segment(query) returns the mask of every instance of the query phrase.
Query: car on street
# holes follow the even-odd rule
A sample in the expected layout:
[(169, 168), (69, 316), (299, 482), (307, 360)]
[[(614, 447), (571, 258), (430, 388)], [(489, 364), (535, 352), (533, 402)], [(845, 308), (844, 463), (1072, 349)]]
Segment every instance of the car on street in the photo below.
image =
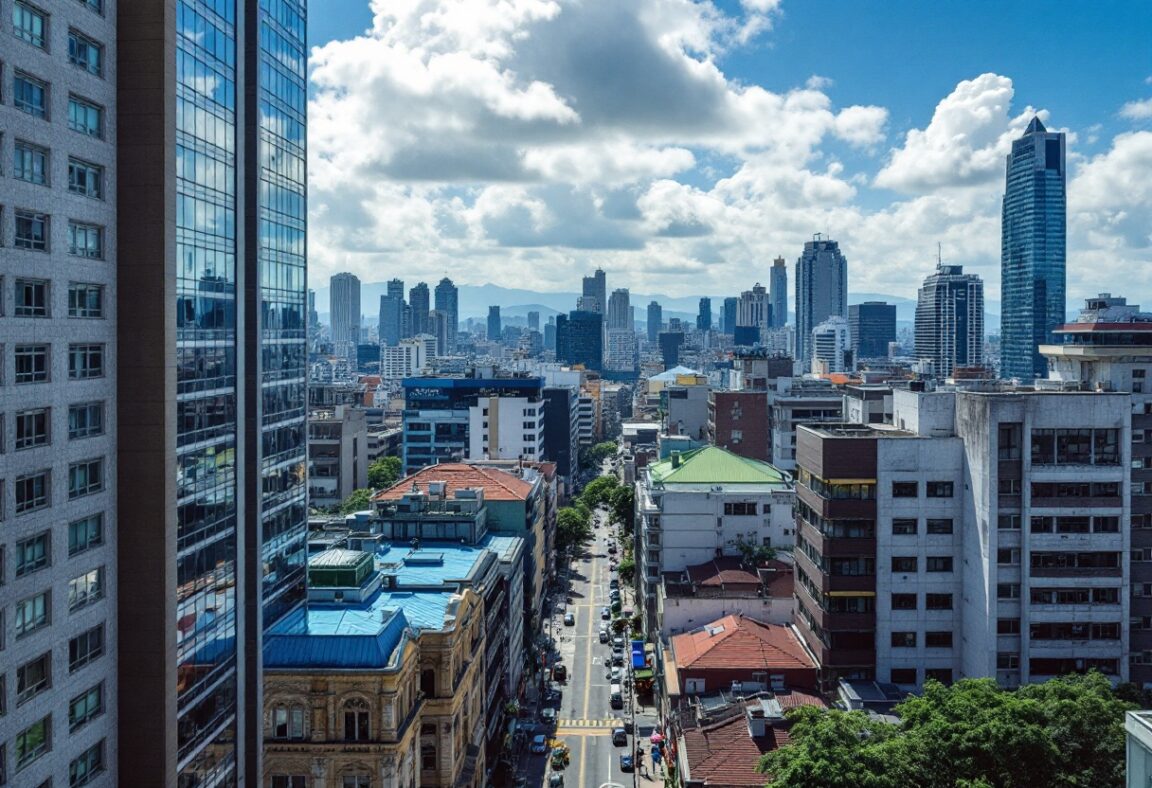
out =
[(551, 725), (555, 724), (557, 720), (557, 711), (555, 708), (547, 707), (541, 710), (540, 715), (541, 720), (546, 724)]
[(611, 617), (611, 611), (609, 607), (602, 607), (601, 612), (601, 618), (608, 621)]
[(562, 773), (553, 771), (549, 778), (549, 788), (556, 788), (564, 786), (564, 778)]
[(612, 730), (612, 743), (616, 746), (627, 746), (627, 733), (623, 727), (617, 727)]
[(610, 555), (614, 555), (618, 552), (615, 543), (609, 543), (607, 551)]
[(564, 624), (567, 626), (575, 626), (575, 614), (570, 612), (565, 614), (564, 619)]
[(622, 648), (614, 648), (612, 654), (612, 664), (622, 666), (624, 661), (624, 653)]
[(619, 683), (621, 679), (622, 675), (622, 667), (617, 666), (613, 666), (610, 668), (609, 677), (610, 681), (614, 683)]
[(543, 734), (539, 734), (534, 737), (531, 742), (530, 749), (531, 752), (537, 754), (542, 754), (548, 751), (547, 736)]
[(547, 703), (555, 702), (559, 703), (562, 698), (562, 690), (554, 685), (545, 690), (544, 699)]
[(553, 669), (553, 678), (557, 681), (565, 681), (567, 677), (567, 669), (565, 664), (556, 664)]
[(614, 648), (618, 648), (623, 649), (625, 645), (625, 641), (623, 635), (618, 635), (613, 638), (612, 643)]
[(633, 770), (634, 766), (634, 760), (631, 754), (626, 753), (620, 755), (620, 769), (623, 771), (629, 772)]
[(614, 578), (610, 582), (610, 589), (615, 590), (619, 590), (619, 580)]
[(599, 643), (608, 643), (610, 639), (609, 633), (607, 629), (602, 628), (599, 632)]

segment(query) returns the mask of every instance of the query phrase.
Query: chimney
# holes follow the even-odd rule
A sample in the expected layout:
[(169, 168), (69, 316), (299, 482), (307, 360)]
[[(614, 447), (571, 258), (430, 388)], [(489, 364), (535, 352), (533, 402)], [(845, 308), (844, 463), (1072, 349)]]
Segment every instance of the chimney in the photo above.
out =
[(681, 464), (681, 454), (679, 450), (671, 452), (671, 460), (673, 469), (679, 468)]

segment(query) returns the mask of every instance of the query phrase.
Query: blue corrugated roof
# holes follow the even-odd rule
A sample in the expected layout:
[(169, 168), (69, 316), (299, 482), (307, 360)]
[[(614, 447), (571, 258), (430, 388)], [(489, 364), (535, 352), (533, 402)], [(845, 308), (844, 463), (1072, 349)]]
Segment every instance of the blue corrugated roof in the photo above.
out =
[(525, 540), (521, 537), (501, 534), (489, 533), (478, 542), (478, 547), (491, 550), (502, 560), (512, 560), (517, 549), (523, 549), (518, 546), (523, 545)]
[(266, 668), (382, 668), (389, 665), (396, 649), (403, 641), (406, 628), (439, 629), (443, 627), (445, 611), (453, 594), (449, 592), (385, 592), (381, 591), (362, 604), (311, 604), (284, 617), (268, 630), (264, 639), (264, 663)]
[(383, 573), (396, 576), (396, 587), (403, 589), (432, 589), (444, 587), (445, 581), (467, 578), (483, 554), (484, 548), (451, 542), (438, 542), (426, 541), (420, 551), (408, 550), (404, 552), (392, 549), (382, 561), (382, 554), (378, 553), (377, 566)]

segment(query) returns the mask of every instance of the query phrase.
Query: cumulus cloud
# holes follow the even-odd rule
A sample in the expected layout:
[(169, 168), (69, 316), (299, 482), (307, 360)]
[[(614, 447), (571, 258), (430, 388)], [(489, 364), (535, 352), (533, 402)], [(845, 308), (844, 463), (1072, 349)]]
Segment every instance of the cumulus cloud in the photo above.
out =
[[(920, 279), (932, 270), (938, 241), (946, 258), (984, 276), (990, 299), (998, 292), (999, 216), (1005, 153), (1036, 110), (1016, 105), (1012, 79), (988, 72), (963, 81), (941, 98), (928, 124), (891, 139), (886, 107), (835, 103), (829, 94), (833, 79), (819, 74), (781, 91), (730, 78), (723, 70), (724, 56), (784, 20), (778, 0), (743, 0), (724, 11), (709, 1), (677, 0), (373, 0), (374, 26), (361, 37), (326, 44), (312, 52), (313, 99), (310, 105), (310, 263), (315, 280), (349, 269), (368, 281), (437, 279), (447, 271), (458, 282), (567, 290), (591, 267), (603, 266), (617, 286), (668, 294), (733, 293), (767, 279), (769, 262), (780, 254), (793, 261), (804, 241), (823, 231), (839, 241), (850, 262), (852, 290), (913, 296)], [(1069, 293), (1077, 293), (1080, 260), (1125, 282), (1148, 255), (1152, 187), (1138, 176), (1152, 169), (1152, 132), (1119, 136), (1097, 157), (1077, 156), (1070, 133)], [(1090, 140), (1102, 130), (1083, 129)]]
[(1002, 175), (1005, 155), (1010, 148), (1011, 139), (1019, 136), (1034, 112), (1030, 106), (1013, 118), (1009, 113), (1014, 91), (1011, 78), (987, 72), (973, 79), (960, 82), (952, 93), (938, 104), (930, 123), (925, 129), (913, 129), (907, 132), (903, 146), (892, 150), (888, 163), (876, 176), (875, 185), (908, 193), (923, 193), (934, 189), (986, 183)]
[(1119, 112), (1120, 116), (1132, 120), (1144, 120), (1152, 118), (1152, 98), (1147, 99), (1132, 101), (1125, 103), (1121, 108)]

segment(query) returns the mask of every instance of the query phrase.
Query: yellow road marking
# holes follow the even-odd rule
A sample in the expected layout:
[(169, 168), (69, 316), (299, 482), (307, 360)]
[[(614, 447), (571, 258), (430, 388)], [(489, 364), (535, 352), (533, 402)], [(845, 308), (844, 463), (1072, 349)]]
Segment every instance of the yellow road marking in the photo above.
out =
[(585, 773), (587, 757), (586, 758), (587, 743), (586, 739), (582, 738), (580, 744), (580, 760), (578, 785), (582, 786), (586, 785), (585, 780)]
[[(589, 707), (591, 684), (592, 662), (591, 617), (586, 617), (588, 620), (588, 637), (586, 647), (586, 670), (584, 678), (585, 684), (585, 690), (583, 712), (583, 716), (586, 718), (589, 711)], [(596, 578), (599, 568), (599, 562), (594, 562), (592, 568), (588, 591), (590, 597), (596, 587)]]

